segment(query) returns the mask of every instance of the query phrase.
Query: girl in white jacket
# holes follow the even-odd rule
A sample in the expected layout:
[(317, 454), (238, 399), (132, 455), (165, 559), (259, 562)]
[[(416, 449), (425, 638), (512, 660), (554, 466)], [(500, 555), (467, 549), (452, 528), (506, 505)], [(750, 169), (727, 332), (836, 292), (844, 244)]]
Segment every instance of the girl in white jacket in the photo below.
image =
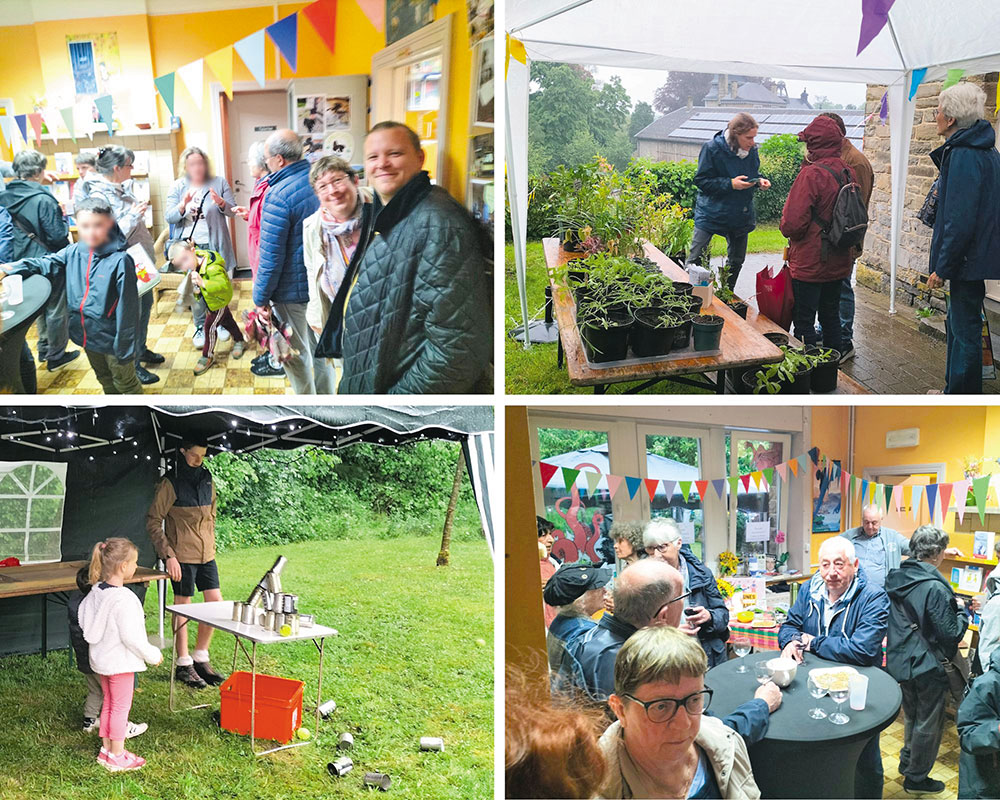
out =
[(136, 595), (123, 585), (136, 571), (138, 552), (134, 544), (126, 538), (112, 537), (94, 546), (88, 575), (93, 589), (79, 605), (79, 621), (89, 646), (91, 669), (100, 676), (104, 695), (100, 722), (101, 750), (97, 760), (111, 772), (139, 769), (145, 764), (145, 760), (124, 749), (130, 707), (132, 703), (135, 673), (146, 669), (146, 663), (157, 665), (163, 660), (160, 651), (148, 642), (141, 603)]

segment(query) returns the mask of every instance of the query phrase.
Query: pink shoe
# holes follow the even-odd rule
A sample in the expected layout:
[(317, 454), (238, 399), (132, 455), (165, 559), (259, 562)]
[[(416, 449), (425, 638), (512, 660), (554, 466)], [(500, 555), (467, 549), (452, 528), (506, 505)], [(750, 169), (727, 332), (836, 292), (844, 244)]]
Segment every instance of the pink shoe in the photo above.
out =
[(120, 754), (116, 755), (109, 753), (105, 762), (105, 766), (110, 772), (127, 771), (133, 771), (139, 769), (146, 764), (146, 760), (126, 750)]
[(104, 747), (101, 747), (97, 760), (98, 763), (104, 765), (106, 764), (109, 753)]

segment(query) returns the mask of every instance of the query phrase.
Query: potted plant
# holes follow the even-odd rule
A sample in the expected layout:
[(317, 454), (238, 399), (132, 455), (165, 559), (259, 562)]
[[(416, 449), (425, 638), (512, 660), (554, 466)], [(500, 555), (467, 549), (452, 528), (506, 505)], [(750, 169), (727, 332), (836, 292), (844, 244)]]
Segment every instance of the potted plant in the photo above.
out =
[(673, 350), (684, 350), (690, 346), (693, 324), (694, 319), (699, 315), (695, 312), (688, 311), (681, 316), (680, 323), (676, 330), (673, 347)]
[(755, 372), (751, 370), (744, 374), (743, 380), (750, 392), (756, 394), (809, 394), (811, 387), (811, 377), (813, 368), (818, 361), (818, 357), (784, 344), (781, 348), (785, 358), (780, 362), (764, 366)]
[(730, 287), (729, 283), (730, 273), (730, 266), (727, 262), (719, 268), (715, 275), (713, 283), (713, 287), (715, 295), (736, 312), (741, 318), (746, 319), (748, 308), (748, 304), (738, 297)]
[(839, 371), (840, 353), (833, 349), (816, 347), (806, 348), (806, 354), (815, 358), (816, 362), (813, 367), (811, 379), (811, 388), (813, 392), (825, 393), (834, 391), (837, 387)]
[(676, 336), (683, 323), (681, 316), (670, 311), (652, 308), (642, 308), (634, 312), (634, 324), (631, 331), (631, 347), (634, 354), (640, 357), (648, 357), (668, 354), (673, 349)]
[(692, 319), (693, 344), (695, 351), (705, 351), (718, 350), (720, 346), (722, 330), (724, 325), (724, 318), (716, 315), (703, 315), (699, 314)]
[(604, 302), (603, 304), (591, 299), (579, 310), (577, 322), (588, 358), (592, 362), (606, 362), (623, 360), (627, 357), (629, 334), (633, 321), (632, 315), (621, 307)]

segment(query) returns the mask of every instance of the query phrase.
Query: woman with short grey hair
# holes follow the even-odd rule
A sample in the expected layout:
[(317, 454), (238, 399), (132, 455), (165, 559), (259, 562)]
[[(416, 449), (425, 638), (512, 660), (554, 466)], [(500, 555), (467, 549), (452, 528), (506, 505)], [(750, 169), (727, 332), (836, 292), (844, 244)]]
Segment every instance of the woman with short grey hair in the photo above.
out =
[(89, 186), (87, 182), (88, 175), (92, 176), (96, 174), (96, 155), (90, 152), (79, 152), (75, 159), (75, 163), (79, 176), (74, 183), (73, 192), (73, 204), (74, 208), (89, 196)]
[(904, 777), (904, 789), (908, 792), (938, 793), (944, 790), (945, 784), (929, 776), (939, 751), (948, 695), (952, 692), (949, 673), (956, 668), (950, 664), (969, 625), (968, 611), (960, 607), (948, 580), (939, 571), (950, 538), (947, 533), (933, 525), (925, 525), (918, 528), (910, 538), (910, 558), (888, 573), (885, 584), (891, 603), (886, 654), (888, 671), (900, 684), (905, 721), (904, 746), (900, 754), (900, 771)]
[(40, 179), (45, 170), (47, 163), (46, 156), (39, 152), (32, 150), (26, 150), (20, 152), (14, 156), (12, 167), (16, 177), (21, 180)]
[(982, 310), (985, 294), (985, 281), (1000, 279), (1000, 260), (996, 256), (1000, 246), (1000, 154), (996, 149), (996, 133), (985, 115), (986, 92), (974, 84), (962, 82), (941, 92), (936, 116), (937, 132), (947, 140), (929, 155), (940, 172), (936, 185), (936, 210), (933, 214), (933, 231), (930, 250), (928, 288), (942, 288), (946, 280), (950, 282), (947, 321), (947, 348), (944, 393), (982, 394)]
[[(124, 236), (126, 248), (135, 245), (140, 245), (151, 261), (155, 264), (154, 241), (144, 219), (150, 201), (140, 201), (133, 192), (132, 168), (135, 160), (133, 151), (120, 145), (107, 145), (99, 150), (96, 161), (96, 175), (89, 180), (88, 197), (104, 199), (111, 208), (119, 228)], [(140, 311), (139, 338), (136, 344), (136, 373), (142, 385), (150, 385), (161, 380), (158, 376), (146, 369), (144, 365), (156, 365), (164, 363), (165, 357), (148, 349), (147, 344), (147, 333), (154, 294), (150, 291), (140, 297), (139, 305)]]

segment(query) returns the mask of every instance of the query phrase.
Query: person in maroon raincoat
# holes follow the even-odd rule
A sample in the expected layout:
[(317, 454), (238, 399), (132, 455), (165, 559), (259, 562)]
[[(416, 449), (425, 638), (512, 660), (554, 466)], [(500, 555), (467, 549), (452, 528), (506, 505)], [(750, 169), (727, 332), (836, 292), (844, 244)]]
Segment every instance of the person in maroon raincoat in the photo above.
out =
[(839, 310), (842, 281), (851, 274), (854, 251), (822, 246), (820, 219), (830, 220), (840, 187), (836, 178), (825, 167), (835, 170), (841, 176), (846, 169), (852, 182), (856, 181), (854, 170), (840, 158), (844, 137), (836, 123), (827, 117), (817, 117), (797, 137), (807, 145), (806, 159), (790, 191), (784, 207), (779, 230), (790, 241), (789, 260), (794, 296), (793, 316), (795, 336), (809, 346), (817, 344), (816, 322), (817, 314), (823, 333), (823, 345), (841, 352), (842, 340)]

